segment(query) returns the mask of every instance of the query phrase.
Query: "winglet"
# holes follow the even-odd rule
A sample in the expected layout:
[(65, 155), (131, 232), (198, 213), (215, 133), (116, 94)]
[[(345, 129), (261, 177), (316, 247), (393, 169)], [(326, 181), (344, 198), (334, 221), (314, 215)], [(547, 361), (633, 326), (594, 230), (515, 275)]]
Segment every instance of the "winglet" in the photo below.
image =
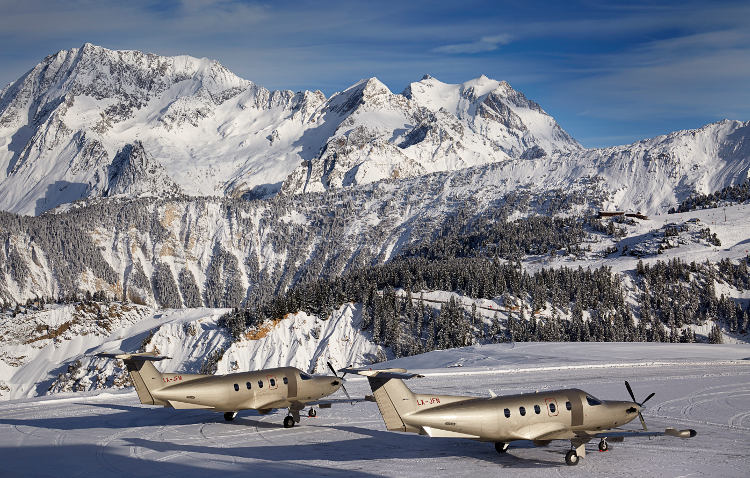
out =
[(696, 430), (690, 429), (678, 430), (674, 428), (666, 428), (664, 434), (675, 437), (684, 438), (691, 438), (696, 436), (697, 434)]

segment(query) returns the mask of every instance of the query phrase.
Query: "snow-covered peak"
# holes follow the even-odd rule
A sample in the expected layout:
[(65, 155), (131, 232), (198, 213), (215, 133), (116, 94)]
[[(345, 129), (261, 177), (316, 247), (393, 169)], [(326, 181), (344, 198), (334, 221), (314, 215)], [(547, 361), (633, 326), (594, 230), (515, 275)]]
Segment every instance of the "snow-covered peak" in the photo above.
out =
[(343, 91), (335, 94), (330, 99), (328, 109), (341, 115), (349, 115), (361, 106), (366, 105), (377, 108), (387, 103), (394, 96), (388, 87), (375, 77), (362, 79), (352, 85)]
[(420, 81), (411, 83), (404, 91), (405, 96), (416, 101), (420, 105), (437, 112), (440, 108), (457, 115), (465, 113), (471, 103), (495, 91), (506, 96), (508, 91), (514, 91), (507, 82), (494, 80), (482, 75), (477, 78), (458, 84), (445, 83), (429, 75), (425, 75)]

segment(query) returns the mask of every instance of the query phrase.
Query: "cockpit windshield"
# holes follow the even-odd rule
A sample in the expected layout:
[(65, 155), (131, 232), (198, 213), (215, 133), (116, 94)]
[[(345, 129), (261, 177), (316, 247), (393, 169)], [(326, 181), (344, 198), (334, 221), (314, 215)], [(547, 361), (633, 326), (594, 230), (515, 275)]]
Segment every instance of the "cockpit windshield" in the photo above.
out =
[(312, 376), (304, 372), (300, 372), (300, 378), (303, 380), (309, 380), (313, 378)]
[(601, 405), (602, 403), (603, 402), (593, 396), (587, 395), (586, 394), (586, 399), (589, 405), (594, 406)]

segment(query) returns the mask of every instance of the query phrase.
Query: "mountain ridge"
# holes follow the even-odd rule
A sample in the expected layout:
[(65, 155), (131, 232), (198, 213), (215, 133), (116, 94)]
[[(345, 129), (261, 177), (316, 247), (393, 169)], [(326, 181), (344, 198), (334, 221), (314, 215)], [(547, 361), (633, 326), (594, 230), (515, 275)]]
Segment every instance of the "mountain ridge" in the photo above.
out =
[[(165, 57), (133, 50), (115, 51), (89, 44), (52, 54), (2, 91), (0, 103), (0, 209), (27, 214), (38, 214), (75, 199), (104, 196), (110, 189), (106, 172), (118, 152), (139, 140), (146, 153), (164, 166), (167, 177), (189, 195), (263, 196), (281, 191), (291, 194), (366, 183), (388, 178), (405, 177), (505, 160), (528, 149), (558, 146), (562, 150), (577, 150), (581, 147), (566, 134), (540, 145), (522, 122), (473, 116), (462, 119), (444, 111), (434, 111), (402, 94), (395, 94), (376, 78), (366, 78), (327, 99), (320, 91), (270, 91), (250, 81), (239, 78), (216, 61), (185, 56)], [(487, 136), (492, 129), (504, 132), (495, 140)], [(169, 193), (153, 187), (149, 192), (154, 195)]]

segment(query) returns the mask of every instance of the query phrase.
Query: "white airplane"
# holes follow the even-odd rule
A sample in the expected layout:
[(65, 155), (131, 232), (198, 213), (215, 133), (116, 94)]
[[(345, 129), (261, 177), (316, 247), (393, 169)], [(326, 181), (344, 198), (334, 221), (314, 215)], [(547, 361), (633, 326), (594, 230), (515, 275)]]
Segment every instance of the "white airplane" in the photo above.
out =
[[(579, 389), (569, 389), (484, 398), (430, 394), (414, 394), (402, 380), (422, 376), (402, 369), (375, 370), (358, 368), (344, 368), (341, 372), (367, 376), (375, 400), (388, 430), (415, 433), (432, 437), (464, 438), (494, 443), (498, 453), (505, 453), (513, 440), (528, 440), (539, 446), (546, 446), (553, 440), (570, 440), (571, 448), (565, 455), (565, 464), (576, 465), (585, 455), (585, 444), (594, 439), (599, 439), (599, 451), (607, 451), (610, 447), (607, 441), (623, 441), (625, 437), (666, 436), (688, 438), (696, 436), (696, 431), (691, 429), (681, 430), (667, 428), (663, 431), (648, 431), (641, 412), (644, 403), (654, 396), (654, 392), (638, 404), (628, 382), (624, 382), (633, 401), (603, 401)], [(617, 428), (637, 418), (641, 420), (643, 431)]]

